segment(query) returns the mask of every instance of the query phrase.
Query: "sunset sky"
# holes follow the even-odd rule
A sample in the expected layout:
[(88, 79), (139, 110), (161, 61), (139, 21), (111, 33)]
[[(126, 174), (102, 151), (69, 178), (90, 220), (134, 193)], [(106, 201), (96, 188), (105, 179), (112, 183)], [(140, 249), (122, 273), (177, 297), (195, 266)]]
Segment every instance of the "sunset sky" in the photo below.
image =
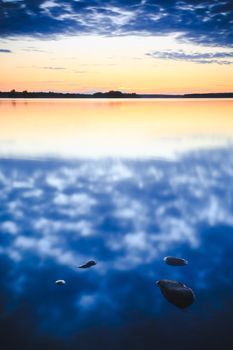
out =
[(233, 0), (214, 1), (200, 0), (185, 1), (165, 0), (90, 0), (0, 0), (0, 91), (12, 90), (89, 92), (115, 90), (121, 90), (126, 92), (153, 93), (223, 92), (233, 90)]

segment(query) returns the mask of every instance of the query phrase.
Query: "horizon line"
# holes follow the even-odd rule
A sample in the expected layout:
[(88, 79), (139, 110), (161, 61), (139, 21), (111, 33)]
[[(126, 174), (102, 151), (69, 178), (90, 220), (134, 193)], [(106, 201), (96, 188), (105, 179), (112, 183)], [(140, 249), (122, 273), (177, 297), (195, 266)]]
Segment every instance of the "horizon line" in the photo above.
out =
[(15, 95), (19, 94), (26, 95), (40, 94), (51, 95), (73, 95), (90, 96), (97, 97), (101, 95), (132, 96), (136, 97), (137, 96), (164, 96), (177, 97), (203, 95), (233, 95), (233, 91), (215, 92), (197, 92), (175, 93), (157, 93), (159, 92), (153, 93), (149, 93), (127, 92), (123, 92), (119, 90), (100, 91), (92, 92), (74, 92), (62, 91), (64, 92), (58, 91), (26, 91), (28, 90), (18, 91), (14, 89), (13, 89), (9, 91), (1, 91), (0, 89), (0, 95), (3, 94)]

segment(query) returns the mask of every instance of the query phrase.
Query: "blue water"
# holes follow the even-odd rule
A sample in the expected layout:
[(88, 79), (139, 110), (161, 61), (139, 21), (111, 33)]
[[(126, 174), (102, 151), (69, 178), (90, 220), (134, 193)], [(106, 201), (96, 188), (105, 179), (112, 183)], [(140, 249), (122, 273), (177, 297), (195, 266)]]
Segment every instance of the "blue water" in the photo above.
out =
[[(233, 295), (233, 150), (228, 148), (192, 152), (172, 161), (164, 160), (81, 160), (67, 161), (50, 159), (42, 161), (2, 159), (0, 165), (0, 332), (1, 349), (33, 350), (42, 349), (86, 349), (128, 349), (232, 349)], [(181, 281), (194, 290), (196, 302), (183, 312), (166, 301), (155, 283), (159, 279), (173, 279)], [(172, 267), (164, 264), (163, 259), (167, 255), (181, 256), (190, 262), (186, 267)], [(88, 270), (79, 270), (75, 266), (94, 258), (98, 265)], [(65, 279), (66, 285), (61, 287), (54, 285), (56, 279)]]

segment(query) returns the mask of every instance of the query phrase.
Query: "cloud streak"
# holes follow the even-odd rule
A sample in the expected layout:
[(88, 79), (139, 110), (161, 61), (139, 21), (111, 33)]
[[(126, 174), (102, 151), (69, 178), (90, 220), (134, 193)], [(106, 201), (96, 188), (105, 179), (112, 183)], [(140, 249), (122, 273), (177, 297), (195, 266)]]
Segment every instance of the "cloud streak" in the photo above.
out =
[(198, 52), (191, 52), (189, 53), (182, 50), (177, 51), (173, 51), (169, 50), (170, 51), (161, 51), (149, 53), (146, 55), (153, 58), (167, 60), (184, 61), (189, 62), (209, 64), (214, 63), (221, 65), (229, 64), (233, 64), (233, 52), (231, 51), (213, 52), (202, 53)]
[(0, 49), (0, 53), (12, 53), (12, 51), (8, 49)]
[(46, 66), (44, 67), (39, 67), (37, 68), (48, 70), (64, 70), (67, 68), (63, 67), (56, 67), (50, 66)]

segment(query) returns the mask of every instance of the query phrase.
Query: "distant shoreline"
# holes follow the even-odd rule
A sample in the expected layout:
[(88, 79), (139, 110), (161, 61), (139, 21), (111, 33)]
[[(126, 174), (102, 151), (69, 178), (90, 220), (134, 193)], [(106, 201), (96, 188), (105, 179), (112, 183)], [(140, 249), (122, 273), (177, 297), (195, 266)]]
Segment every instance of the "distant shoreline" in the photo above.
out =
[(99, 92), (91, 94), (69, 93), (47, 92), (29, 92), (25, 91), (21, 92), (13, 90), (9, 92), (0, 92), (0, 99), (6, 98), (15, 99), (23, 98), (32, 99), (46, 98), (53, 99), (61, 98), (68, 99), (73, 99), (77, 98), (84, 99), (92, 98), (96, 99), (111, 98), (127, 98), (138, 99), (143, 98), (150, 99), (154, 98), (163, 99), (170, 98), (177, 99), (194, 98), (192, 99), (201, 98), (233, 98), (233, 92), (217, 93), (203, 93), (181, 94), (172, 95), (170, 94), (147, 94), (127, 93), (123, 93), (119, 91)]

